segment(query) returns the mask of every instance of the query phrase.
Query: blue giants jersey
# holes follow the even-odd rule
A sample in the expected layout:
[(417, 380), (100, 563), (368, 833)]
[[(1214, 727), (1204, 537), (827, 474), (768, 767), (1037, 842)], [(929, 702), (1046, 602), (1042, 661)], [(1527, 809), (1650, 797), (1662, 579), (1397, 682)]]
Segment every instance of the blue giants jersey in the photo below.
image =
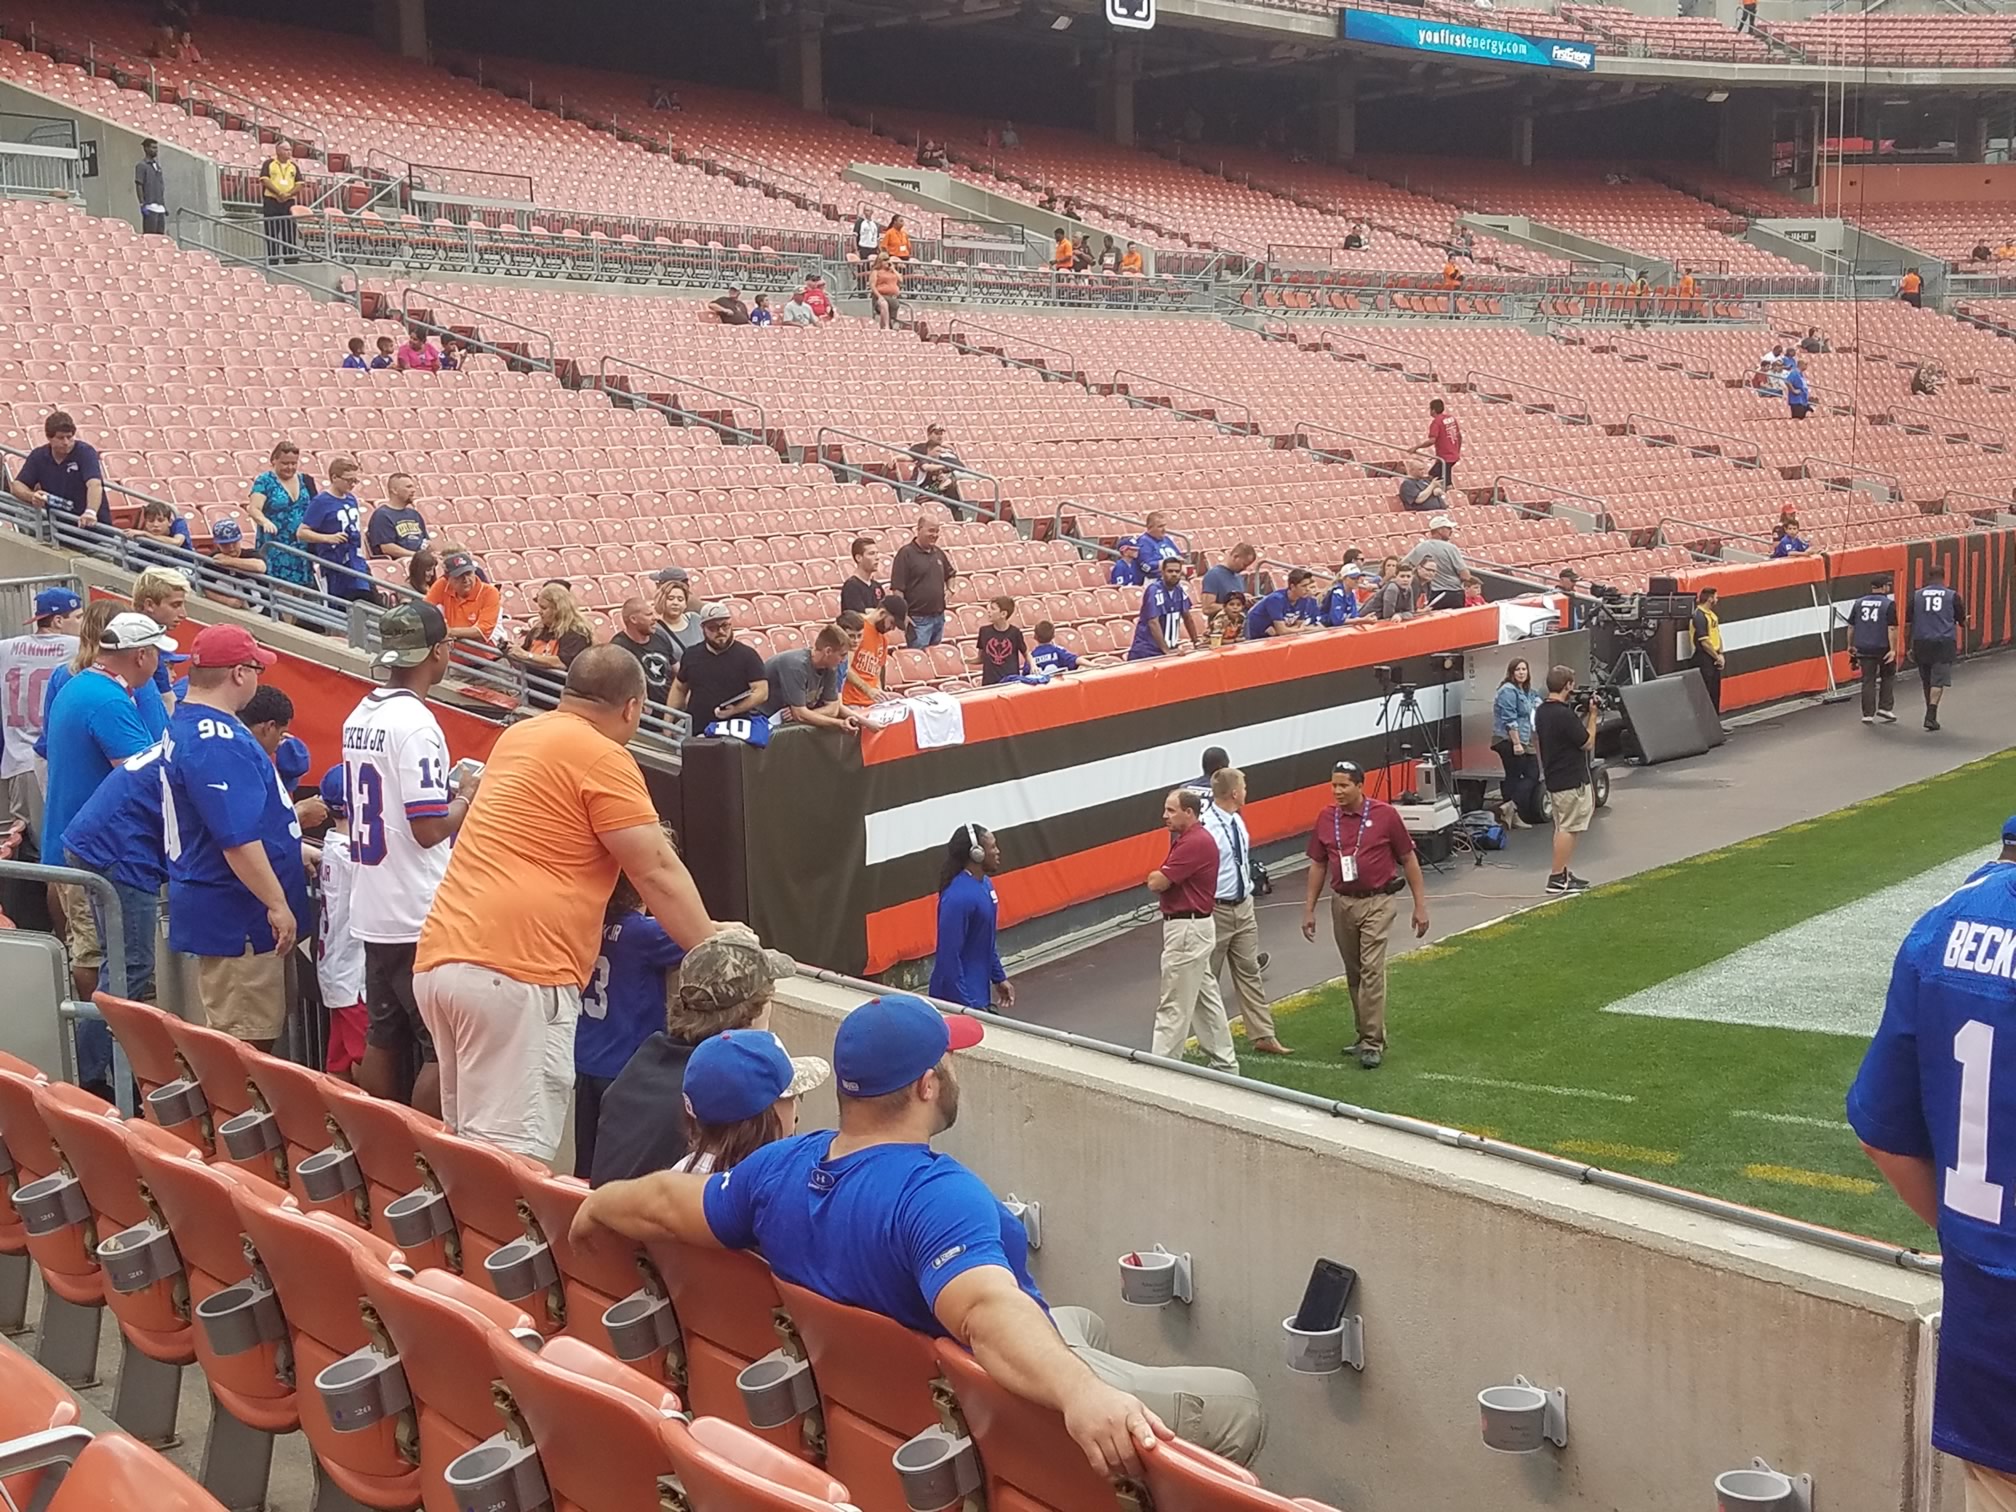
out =
[(1847, 1100), (1848, 1121), (1871, 1148), (1931, 1161), (1938, 1198), (1938, 1235), (1944, 1259), (1944, 1297), (1932, 1440), (1944, 1452), (2009, 1473), (2016, 1473), (2016, 863), (1987, 866), (1919, 920), (1898, 952), (1881, 1022)]

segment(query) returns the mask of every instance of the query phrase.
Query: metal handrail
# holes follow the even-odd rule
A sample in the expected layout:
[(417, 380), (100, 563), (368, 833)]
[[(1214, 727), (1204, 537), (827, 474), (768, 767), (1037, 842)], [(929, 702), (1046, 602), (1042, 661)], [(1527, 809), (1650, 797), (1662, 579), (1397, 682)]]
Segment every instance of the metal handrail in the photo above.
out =
[[(1061, 371), (1076, 377), (1082, 370), (1074, 353), (1067, 349), (1036, 340), (1016, 333), (971, 321), (962, 313), (955, 313), (945, 329), (948, 342), (962, 330), (997, 335), (1020, 344), (1065, 357), (1068, 366)], [(983, 350), (969, 345), (966, 349), (977, 352)], [(1006, 357), (1004, 352), (1003, 360), (1016, 360)]]
[(224, 262), (252, 268), (268, 276), (308, 289), (312, 294), (336, 296), (340, 301), (362, 309), (362, 275), (355, 266), (298, 245), (290, 251), (308, 264), (330, 267), (349, 278), (347, 290), (340, 281), (333, 290), (283, 264), (228, 250), (208, 236), (198, 242), (186, 236), (181, 228), (188, 224), (220, 228), (233, 234), (256, 239), (265, 247), (265, 234), (259, 223), (218, 217), (186, 207), (177, 207), (171, 217), (172, 239), (186, 249), (195, 246)]
[(1886, 484), (1891, 500), (1902, 501), (1904, 494), (1896, 475), (1862, 465), (1814, 455), (1801, 457), (1801, 476), (1814, 477), (1813, 464), (1817, 463), (1852, 479), (1857, 476), (1875, 479)]
[[(714, 388), (689, 378), (654, 368), (619, 355), (603, 354), (597, 365), (597, 385), (605, 393), (620, 393), (628, 400), (641, 403), (682, 422), (706, 425), (728, 439), (751, 444), (768, 445), (767, 413), (760, 402), (739, 394)], [(646, 374), (726, 400), (745, 409), (754, 409), (756, 416), (756, 428), (753, 432), (685, 408), (658, 400), (630, 388), (626, 381), (619, 387), (612, 386), (610, 368), (612, 362), (622, 367)]]
[[(953, 459), (933, 458), (909, 448), (829, 425), (817, 428), (814, 439), (814, 457), (821, 465), (845, 467), (862, 478), (888, 482), (887, 478), (844, 460), (829, 462), (825, 457), (825, 436), (834, 435), (906, 458), (987, 483), (992, 491), (992, 510), (987, 512), (989, 519), (1004, 519), (1003, 494), (999, 477)], [(963, 507), (980, 511), (985, 507), (978, 501), (951, 498), (917, 483), (899, 479), (895, 484), (905, 496), (926, 498), (942, 504), (956, 515)]]
[[(410, 330), (417, 326), (437, 333), (454, 335), (471, 346), (512, 360), (526, 363), (557, 375), (559, 368), (557, 343), (551, 332), (500, 316), (435, 292), (409, 285), (401, 289), (399, 305), (401, 323)], [(512, 353), (481, 337), (465, 336), (451, 327), (416, 318), (411, 312), (415, 294), (423, 297), (431, 313), (433, 305), (440, 304), (479, 317), (484, 325), (497, 324), (540, 338), (547, 346), (547, 358), (543, 363), (530, 354)]]
[(1494, 503), (1506, 504), (1516, 509), (1521, 508), (1519, 502), (1505, 498), (1503, 487), (1505, 483), (1524, 484), (1545, 490), (1550, 499), (1563, 498), (1577, 499), (1596, 506), (1595, 512), (1600, 519), (1609, 519), (1611, 511), (1607, 500), (1542, 480), (1520, 475), (1500, 473), (1494, 477), (1492, 483), (1492, 498)]
[[(1892, 422), (1907, 430), (1918, 429), (1931, 433), (1941, 427), (1948, 427), (1943, 438), (1949, 440), (1962, 440), (1988, 451), (2007, 451), (2007, 433), (1997, 426), (1976, 424), (1930, 410), (1903, 406), (1894, 408), (1888, 412)], [(1906, 417), (1937, 422), (1936, 426), (1915, 426), (1905, 423)], [(1982, 438), (1983, 432), (1994, 438), (1990, 440)]]
[(1236, 408), (1244, 417), (1240, 424), (1240, 433), (1257, 434), (1250, 407), (1244, 403), (1148, 374), (1116, 368), (1112, 380), (1115, 392), (1123, 394), (1131, 401), (1150, 407), (1165, 408), (1186, 418), (1204, 419), (1224, 430), (1235, 429), (1230, 423), (1214, 416), (1206, 416), (1202, 412), (1181, 409), (1172, 401), (1159, 405), (1154, 398), (1137, 395), (1120, 382), (1123, 377), (1140, 379), (1175, 392), (1211, 400), (1216, 406)]
[[(1074, 542), (1082, 548), (1090, 548), (1097, 558), (1119, 559), (1118, 549), (1106, 547), (1095, 538), (1082, 536), (1064, 530), (1063, 521), (1067, 510), (1074, 516), (1089, 515), (1138, 527), (1138, 533), (1146, 533), (1146, 520), (1095, 506), (1060, 500), (1052, 515), (1052, 538)], [(1167, 532), (1168, 538), (1177, 541), (1186, 560), (1194, 555), (1188, 534), (1171, 530)]]
[(1731, 442), (1748, 451), (1748, 457), (1735, 457), (1720, 447), (1712, 448), (1688, 446), (1683, 448), (1696, 455), (1719, 455), (1737, 465), (1755, 468), (1763, 466), (1762, 448), (1758, 443), (1744, 438), (1642, 412), (1627, 412), (1625, 423), (1627, 433), (1637, 435), (1648, 444), (1683, 445), (1678, 439), (1664, 440), (1659, 435), (1647, 432), (1637, 423), (1642, 421), (1673, 431), (1715, 437), (1718, 441)]
[(733, 170), (754, 179), (763, 186), (803, 198), (820, 207), (838, 200), (838, 189), (823, 189), (817, 184), (761, 159), (706, 143), (686, 151), (687, 160), (704, 165), (710, 163)]
[[(1941, 498), (1941, 505), (1950, 505), (1955, 498), (1975, 500), (1985, 504), (1994, 506), (1997, 512), (2016, 513), (2016, 498), (2009, 497), (1997, 498), (1993, 496), (1982, 495), (1963, 490), (1949, 489)], [(1948, 508), (1947, 513), (1967, 513), (1965, 509), (1956, 510)]]
[(1341, 460), (1359, 467), (1368, 473), (1392, 477), (1409, 477), (1413, 474), (1406, 466), (1392, 470), (1351, 454), (1333, 454), (1322, 448), (1309, 446), (1304, 438), (1305, 432), (1317, 432), (1375, 446), (1402, 456), (1412, 456), (1411, 448), (1350, 432), (1339, 428), (1308, 420), (1294, 420), (1291, 426), (1290, 437), (1304, 449), (1333, 461)]
[(355, 207), (337, 207), (337, 213), (355, 214), (374, 209), (386, 200), (395, 196), (404, 184), (404, 180), (346, 171), (319, 180), (320, 191), (302, 207), (311, 212), (324, 213), (341, 192), (354, 185), (361, 186), (370, 191), (364, 203)]
[(1984, 368), (1976, 368), (1972, 375), (1979, 385), (1988, 388), (1990, 392), (2006, 393), (2016, 389), (2016, 376)]
[[(1433, 359), (1422, 354), (1399, 346), (1371, 340), (1353, 331), (1351, 345), (1393, 353), (1421, 366), (1421, 376), (1430, 381), (1439, 381), (1439, 376)], [(1351, 360), (1333, 347), (1326, 347), (1337, 361)], [(1411, 376), (1407, 368), (1402, 367), (1403, 376)]]
[[(1722, 541), (1735, 540), (1757, 542), (1768, 549), (1776, 546), (1775, 538), (1764, 537), (1729, 527), (1689, 519), (1675, 515), (1662, 515), (1657, 528), (1661, 537), (1660, 545), (1682, 544), (1665, 540), (1665, 526), (1673, 524), (1704, 532)], [(1825, 560), (1828, 554), (1823, 550), (1797, 553), (1802, 556), (1810, 555)]]
[(216, 100), (248, 106), (250, 110), (233, 112), (244, 116), (253, 127), (256, 136), (263, 115), (272, 120), (308, 128), (306, 136), (276, 136), (276, 140), (286, 140), (290, 144), (319, 149), (312, 155), (325, 160), (331, 145), (330, 134), (322, 127), (306, 119), (206, 80), (191, 78), (186, 85), (185, 109), (193, 115), (199, 91), (204, 91), (202, 103)]
[(1503, 397), (1506, 402), (1516, 403), (1529, 412), (1541, 408), (1520, 401), (1516, 389), (1567, 400), (1580, 408), (1575, 412), (1566, 412), (1554, 407), (1549, 407), (1556, 416), (1588, 423), (1594, 419), (1588, 401), (1580, 396), (1486, 370), (1473, 369), (1465, 373), (1464, 380), (1473, 392), (1479, 392), (1476, 380), (1480, 378), (1490, 379), (1508, 386), (1508, 391)]
[[(1664, 352), (1683, 359), (1681, 370), (1685, 376), (1700, 379), (1711, 379), (1718, 376), (1714, 368), (1708, 365), (1710, 359), (1661, 343), (1599, 327), (1611, 341), (1614, 348), (1620, 348), (1627, 342), (1650, 351)], [(1576, 329), (1571, 323), (1564, 323), (1565, 329)], [(1698, 364), (1698, 371), (1684, 364)]]
[[(92, 38), (87, 40), (85, 49), (86, 71), (95, 77), (99, 74), (98, 53), (104, 52), (128, 59), (144, 68), (147, 81), (147, 91), (151, 100), (158, 104), (160, 99), (160, 84), (155, 59), (109, 42)], [(114, 71), (119, 70), (120, 65), (115, 62), (111, 65)]]
[(1854, 355), (1869, 361), (1889, 361), (1894, 367), (1907, 365), (1895, 360), (1898, 355), (1908, 359), (1908, 365), (1916, 367), (1937, 360), (1935, 355), (1875, 340), (1857, 341)]

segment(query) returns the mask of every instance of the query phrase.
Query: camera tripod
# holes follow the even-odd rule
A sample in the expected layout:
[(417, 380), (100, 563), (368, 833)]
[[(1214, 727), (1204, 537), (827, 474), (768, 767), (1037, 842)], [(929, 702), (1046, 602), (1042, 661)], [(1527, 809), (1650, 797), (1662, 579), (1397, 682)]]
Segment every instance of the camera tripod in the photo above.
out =
[(1403, 738), (1411, 732), (1419, 737), (1419, 751), (1435, 766), (1439, 788), (1448, 789), (1450, 776), (1447, 756), (1437, 741), (1433, 726), (1419, 702), (1417, 684), (1399, 683), (1384, 692), (1378, 722), (1383, 731), (1382, 770), (1387, 791), (1383, 795), (1389, 803), (1399, 801), (1407, 795), (1393, 793), (1394, 747), (1398, 738), (1400, 755), (1404, 760), (1414, 755), (1418, 747)]

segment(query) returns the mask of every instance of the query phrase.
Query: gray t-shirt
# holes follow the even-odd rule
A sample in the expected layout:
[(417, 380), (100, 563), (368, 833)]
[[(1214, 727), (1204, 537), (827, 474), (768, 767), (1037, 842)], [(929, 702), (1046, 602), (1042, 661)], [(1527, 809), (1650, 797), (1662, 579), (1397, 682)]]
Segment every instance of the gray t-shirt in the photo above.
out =
[(779, 653), (764, 664), (764, 674), (770, 688), (765, 713), (774, 718), (789, 708), (821, 707), (837, 699), (837, 668), (821, 671), (813, 666), (809, 647)]
[(1437, 589), (1459, 586), (1461, 576), (1466, 569), (1466, 563), (1460, 551), (1453, 543), (1431, 536), (1418, 543), (1405, 557), (1405, 564), (1411, 567), (1426, 559), (1435, 561), (1437, 568)]

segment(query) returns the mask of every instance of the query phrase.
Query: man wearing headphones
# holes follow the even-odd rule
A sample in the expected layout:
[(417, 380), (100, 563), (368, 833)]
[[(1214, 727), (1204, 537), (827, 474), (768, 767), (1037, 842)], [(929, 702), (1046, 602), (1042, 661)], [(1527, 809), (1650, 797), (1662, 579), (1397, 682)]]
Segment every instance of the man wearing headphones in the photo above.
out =
[(998, 897), (990, 880), (1001, 868), (1001, 853), (995, 835), (986, 829), (970, 823), (961, 826), (948, 841), (941, 868), (936, 952), (928, 990), (933, 997), (973, 1009), (1012, 1008), (1016, 998), (998, 954)]

